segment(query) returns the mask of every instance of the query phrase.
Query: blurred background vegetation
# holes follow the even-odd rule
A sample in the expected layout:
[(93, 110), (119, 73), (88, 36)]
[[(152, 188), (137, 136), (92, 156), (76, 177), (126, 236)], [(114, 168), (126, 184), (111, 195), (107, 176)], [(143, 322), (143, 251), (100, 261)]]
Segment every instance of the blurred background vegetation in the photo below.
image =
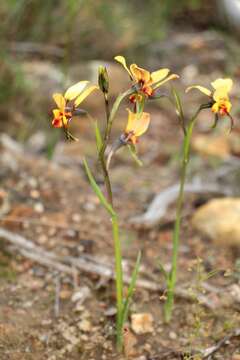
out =
[(65, 76), (73, 65), (92, 60), (111, 61), (114, 55), (121, 53), (132, 59), (138, 58), (143, 65), (147, 61), (146, 58), (151, 56), (151, 46), (167, 39), (169, 35), (175, 31), (205, 30), (211, 28), (220, 27), (217, 18), (214, 1), (188, 0), (131, 0), (112, 1), (108, 0), (2, 0), (0, 6), (0, 38), (1, 46), (0, 69), (0, 128), (20, 140), (25, 141), (38, 127), (46, 129), (50, 127), (51, 101), (49, 94), (65, 84)]

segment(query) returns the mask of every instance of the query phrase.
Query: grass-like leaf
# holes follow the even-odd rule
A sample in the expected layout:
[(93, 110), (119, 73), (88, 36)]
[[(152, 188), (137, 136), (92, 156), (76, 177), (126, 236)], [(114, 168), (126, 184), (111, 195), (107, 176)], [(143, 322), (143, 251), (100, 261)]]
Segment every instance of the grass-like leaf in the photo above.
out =
[(165, 269), (164, 268), (163, 264), (160, 262), (158, 262), (159, 269), (160, 271), (163, 275), (166, 281), (168, 280), (169, 275)]
[(100, 188), (96, 182), (92, 174), (87, 162), (85, 158), (84, 157), (83, 162), (84, 166), (91, 186), (93, 190), (99, 199), (101, 203), (109, 213), (112, 216), (116, 216), (116, 214), (112, 207), (108, 202), (102, 192)]
[(122, 314), (122, 327), (126, 321), (128, 314), (130, 302), (132, 298), (135, 287), (138, 274), (139, 270), (140, 263), (141, 259), (141, 252), (139, 252), (138, 255), (133, 272), (131, 277), (131, 281), (129, 285), (128, 290), (127, 296), (124, 302)]
[(133, 144), (128, 144), (130, 145), (127, 145), (129, 151), (134, 161), (136, 162), (138, 166), (143, 166), (143, 162), (138, 158), (136, 148)]
[(102, 148), (103, 144), (102, 137), (98, 124), (97, 120), (95, 120), (94, 123), (95, 136), (96, 140), (96, 143), (98, 154)]
[(185, 126), (185, 121), (184, 116), (183, 109), (180, 97), (178, 93), (174, 87), (172, 87), (172, 93), (174, 97), (177, 111), (180, 121), (181, 125), (185, 134), (186, 131)]

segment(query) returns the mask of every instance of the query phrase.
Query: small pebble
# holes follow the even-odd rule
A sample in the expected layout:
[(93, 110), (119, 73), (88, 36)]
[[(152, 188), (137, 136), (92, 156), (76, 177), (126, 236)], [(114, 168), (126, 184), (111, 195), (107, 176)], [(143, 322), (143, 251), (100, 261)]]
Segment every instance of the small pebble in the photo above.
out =
[(169, 338), (173, 340), (176, 340), (177, 338), (177, 334), (174, 332), (172, 330), (169, 334)]
[(38, 213), (43, 213), (44, 211), (44, 205), (42, 203), (38, 202), (36, 203), (35, 203), (34, 207), (34, 211)]
[(136, 334), (143, 334), (151, 332), (153, 332), (154, 328), (153, 327), (153, 318), (152, 314), (148, 313), (135, 313), (137, 314), (132, 314), (131, 319), (131, 326), (133, 330)]
[(84, 332), (90, 332), (92, 329), (92, 325), (90, 321), (85, 319), (84, 319), (77, 324), (77, 325), (80, 330)]
[(91, 294), (91, 291), (89, 287), (85, 286), (82, 287), (72, 295), (72, 299), (71, 297), (72, 302), (78, 303), (78, 305), (84, 304), (83, 303), (86, 299), (90, 298)]
[(30, 193), (31, 198), (36, 199), (38, 199), (40, 196), (40, 194), (38, 190), (34, 189), (35, 190), (31, 190)]
[(76, 223), (80, 222), (81, 218), (82, 217), (78, 214), (76, 213), (72, 215), (72, 220)]

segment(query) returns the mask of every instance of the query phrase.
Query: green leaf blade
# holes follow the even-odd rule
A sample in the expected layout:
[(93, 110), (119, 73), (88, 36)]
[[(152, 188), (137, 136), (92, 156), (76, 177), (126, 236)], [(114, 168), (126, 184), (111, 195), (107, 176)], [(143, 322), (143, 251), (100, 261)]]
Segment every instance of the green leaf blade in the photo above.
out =
[(95, 136), (97, 149), (97, 150), (99, 154), (102, 148), (103, 144), (102, 136), (98, 125), (98, 124), (97, 120), (95, 120), (94, 123)]
[(126, 321), (128, 314), (130, 302), (132, 298), (136, 283), (140, 265), (141, 259), (141, 252), (139, 251), (135, 265), (135, 266), (132, 273), (130, 284), (129, 284), (127, 296), (124, 302), (122, 314), (122, 327)]
[(96, 182), (92, 174), (87, 162), (85, 158), (84, 157), (83, 162), (85, 169), (87, 175), (91, 186), (93, 190), (97, 196), (101, 203), (111, 216), (116, 216), (116, 214), (114, 210), (110, 204), (108, 202), (105, 197), (100, 188)]

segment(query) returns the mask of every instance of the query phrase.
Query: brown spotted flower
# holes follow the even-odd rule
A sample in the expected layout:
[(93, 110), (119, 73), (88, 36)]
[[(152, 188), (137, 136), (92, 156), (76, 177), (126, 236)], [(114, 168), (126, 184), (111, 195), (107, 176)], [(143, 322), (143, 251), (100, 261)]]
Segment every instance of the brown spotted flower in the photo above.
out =
[(160, 69), (156, 71), (150, 73), (149, 71), (142, 68), (135, 64), (131, 64), (129, 69), (123, 56), (116, 56), (115, 59), (117, 61), (123, 66), (128, 73), (133, 83), (136, 87), (136, 92), (129, 98), (133, 102), (140, 101), (142, 96), (149, 97), (153, 96), (155, 90), (165, 83), (169, 81), (175, 79), (180, 77), (175, 74), (170, 74), (170, 70), (166, 68)]

